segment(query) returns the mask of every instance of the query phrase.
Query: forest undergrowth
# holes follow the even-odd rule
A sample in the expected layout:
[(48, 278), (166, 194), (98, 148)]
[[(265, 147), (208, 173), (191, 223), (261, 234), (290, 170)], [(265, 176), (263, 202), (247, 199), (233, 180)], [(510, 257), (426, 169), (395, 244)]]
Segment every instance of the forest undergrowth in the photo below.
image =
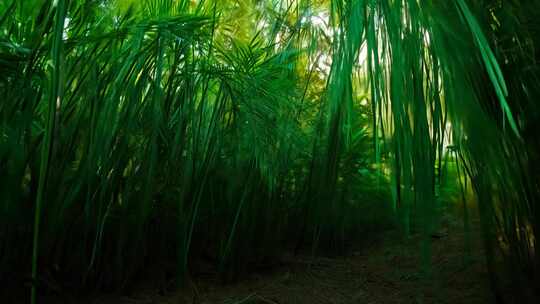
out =
[[(436, 281), (438, 251), (462, 240), (464, 257), (474, 256), (476, 246), (481, 245), (493, 303), (536, 303), (540, 295), (540, 269), (537, 240), (540, 229), (540, 143), (539, 139), (540, 57), (540, 1), (463, 0), (441, 1), (391, 0), (4, 0), (0, 5), (0, 293), (9, 296), (24, 292), (17, 300), (35, 304), (55, 293), (81, 294), (129, 292), (155, 268), (162, 291), (189, 286), (202, 271), (216, 274), (220, 285), (239, 282), (262, 266), (273, 270), (285, 256), (344, 257), (395, 230), (395, 243), (414, 247), (415, 266), (423, 279)], [(437, 237), (451, 209), (462, 209), (455, 217), (464, 231)], [(374, 263), (383, 250), (379, 247), (367, 260), (358, 259), (355, 265)], [(443, 285), (424, 298), (445, 300)], [(385, 281), (360, 288), (380, 290)], [(338, 269), (348, 258), (334, 259)], [(385, 240), (382, 245), (393, 249), (393, 241)], [(382, 267), (383, 278), (393, 271)]]

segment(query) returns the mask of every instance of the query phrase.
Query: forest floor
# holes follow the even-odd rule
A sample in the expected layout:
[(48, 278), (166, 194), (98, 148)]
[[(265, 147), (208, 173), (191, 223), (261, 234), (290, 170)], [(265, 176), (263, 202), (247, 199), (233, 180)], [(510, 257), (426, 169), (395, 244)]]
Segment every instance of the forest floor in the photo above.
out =
[(462, 223), (454, 219), (447, 219), (442, 226), (442, 230), (432, 238), (432, 274), (430, 278), (423, 276), (419, 270), (420, 235), (414, 235), (406, 240), (397, 236), (397, 231), (392, 231), (360, 250), (338, 258), (299, 256), (284, 258), (280, 265), (261, 273), (254, 273), (233, 284), (223, 285), (215, 278), (202, 277), (194, 280), (184, 289), (164, 294), (160, 294), (156, 288), (143, 286), (129, 296), (103, 296), (84, 303), (99, 304), (211, 304), (215, 303), (228, 304), (268, 303), (273, 304), (300, 303), (356, 303), (369, 304), (412, 303), (416, 304), (433, 303), (493, 303), (488, 283), (488, 275), (482, 252), (477, 221), (472, 223), (472, 253), (466, 263), (464, 257), (464, 235)]

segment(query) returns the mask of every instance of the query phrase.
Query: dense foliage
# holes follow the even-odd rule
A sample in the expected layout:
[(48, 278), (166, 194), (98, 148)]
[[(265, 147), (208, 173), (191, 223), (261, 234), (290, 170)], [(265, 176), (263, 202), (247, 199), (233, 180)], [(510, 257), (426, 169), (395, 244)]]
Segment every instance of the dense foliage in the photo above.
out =
[[(405, 236), (417, 230), (422, 234), (423, 272), (430, 274), (430, 238), (444, 209), (442, 194), (446, 183), (472, 185), (480, 212), (487, 260), (498, 301), (503, 301), (500, 291), (501, 277), (511, 277), (525, 300), (533, 300), (540, 284), (536, 239), (540, 226), (538, 159), (540, 155), (538, 135), (540, 84), (538, 77), (539, 4), (534, 1), (460, 0), (450, 1), (382, 0), (282, 1), (230, 0), (100, 0), (8, 0), (0, 3), (0, 97), (0, 282), (31, 273), (34, 301), (42, 274), (51, 272), (77, 288), (125, 288), (149, 265), (173, 261), (176, 266), (173, 276), (183, 278), (196, 270), (202, 259), (214, 266), (229, 281), (256, 265), (292, 249), (338, 253), (394, 224), (394, 213)], [(465, 202), (463, 221), (466, 230), (470, 216)], [(445, 177), (448, 166), (459, 173)]]

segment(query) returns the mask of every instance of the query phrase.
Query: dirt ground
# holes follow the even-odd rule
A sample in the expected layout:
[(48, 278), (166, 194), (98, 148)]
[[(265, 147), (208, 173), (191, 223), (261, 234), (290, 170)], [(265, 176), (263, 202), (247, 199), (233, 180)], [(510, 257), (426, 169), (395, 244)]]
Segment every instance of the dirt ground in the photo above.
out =
[[(464, 259), (464, 233), (461, 223), (451, 219), (446, 221), (441, 231), (432, 237), (432, 275), (428, 279), (419, 270), (420, 237), (414, 234), (410, 239), (400, 241), (395, 232), (389, 232), (377, 242), (347, 256), (331, 258), (298, 256), (284, 258), (281, 264), (268, 272), (250, 275), (236, 284), (223, 286), (215, 278), (203, 276), (194, 280), (183, 290), (162, 294), (152, 288), (142, 288), (130, 296), (105, 296), (95, 298), (88, 302), (94, 304), (211, 304), (215, 303), (228, 304), (269, 303), (273, 304), (300, 303), (329, 303), (341, 304), (354, 303), (371, 304), (412, 303), (416, 304), (431, 303), (493, 303), (488, 284), (488, 276), (482, 253), (478, 230), (473, 228), (472, 239), (472, 253), (470, 259)], [(473, 223), (472, 227), (478, 227), (478, 223)]]

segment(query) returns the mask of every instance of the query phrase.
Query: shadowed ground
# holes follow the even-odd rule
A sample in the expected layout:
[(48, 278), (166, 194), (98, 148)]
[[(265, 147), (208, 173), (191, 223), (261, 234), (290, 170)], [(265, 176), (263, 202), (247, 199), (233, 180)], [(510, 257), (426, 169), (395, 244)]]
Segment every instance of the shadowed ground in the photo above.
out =
[(140, 304), (217, 303), (365, 303), (493, 303), (488, 286), (488, 276), (481, 250), (481, 243), (479, 238), (478, 223), (472, 223), (474, 228), (472, 234), (473, 246), (471, 259), (464, 264), (463, 230), (461, 223), (449, 218), (443, 225), (442, 231), (433, 237), (433, 275), (431, 279), (423, 279), (418, 267), (419, 235), (414, 235), (407, 241), (397, 241), (396, 232), (390, 232), (379, 241), (371, 244), (363, 250), (352, 253), (348, 256), (331, 258), (284, 257), (279, 265), (260, 273), (253, 274), (232, 285), (220, 286), (215, 275), (207, 274), (193, 280), (189, 288), (161, 295), (154, 287), (142, 287), (129, 296), (114, 296), (100, 297), (87, 302), (96, 304), (129, 303)]

